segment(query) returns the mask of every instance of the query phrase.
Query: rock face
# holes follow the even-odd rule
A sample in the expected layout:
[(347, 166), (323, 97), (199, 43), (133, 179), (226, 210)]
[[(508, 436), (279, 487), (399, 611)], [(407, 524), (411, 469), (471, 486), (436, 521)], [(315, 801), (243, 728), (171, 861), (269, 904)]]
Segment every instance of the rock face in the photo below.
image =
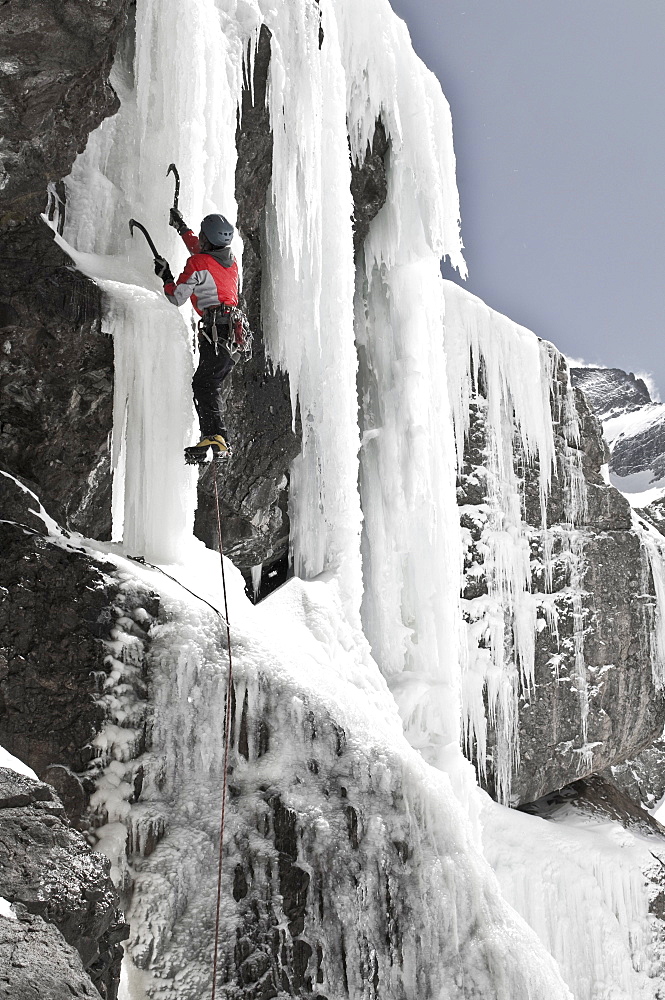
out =
[(109, 862), (100, 855), (91, 852), (81, 835), (68, 828), (63, 807), (50, 786), (0, 768), (0, 895), (15, 905), (18, 921), (0, 917), (0, 996), (20, 1000), (31, 1000), (35, 996), (59, 998), (102, 996), (106, 1000), (116, 1000), (122, 950), (120, 944), (128, 931), (117, 909), (117, 893), (109, 877)]
[(614, 783), (602, 775), (594, 775), (588, 778), (578, 780), (558, 792), (552, 793), (533, 803), (523, 807), (523, 811), (537, 815), (546, 816), (561, 805), (570, 804), (581, 811), (598, 816), (603, 816), (627, 829), (635, 829), (665, 840), (665, 828), (644, 809), (638, 805)]
[[(0, 896), (22, 905), (19, 924), (0, 918), (0, 958), (6, 950), (8, 958), (0, 974), (0, 995), (13, 998), (95, 996), (116, 1000), (121, 956), (120, 943), (127, 930), (117, 910), (118, 895), (108, 875), (109, 862), (99, 854), (92, 854), (83, 837), (68, 826), (68, 821), (85, 832), (106, 819), (89, 808), (97, 777), (106, 764), (103, 747), (113, 752), (112, 734), (99, 743), (98, 734), (121, 714), (125, 723), (123, 751), (138, 754), (143, 746), (144, 706), (135, 703), (144, 692), (142, 651), (148, 644), (146, 629), (157, 609), (153, 596), (131, 580), (125, 580), (112, 564), (95, 559), (62, 536), (60, 545), (45, 533), (45, 513), (30, 488), (5, 474), (0, 475), (0, 498), (4, 523), (0, 524), (0, 717), (0, 744), (30, 765), (47, 784), (41, 784), (0, 769)], [(128, 676), (133, 680), (131, 697), (122, 688)]]
[(18, 922), (0, 917), (0, 997), (4, 1000), (32, 1000), (37, 997), (47, 997), (51, 1000), (69, 1000), (73, 997), (97, 1000), (100, 994), (85, 971), (79, 955), (74, 948), (68, 945), (58, 930), (39, 916), (30, 913), (18, 903), (15, 908), (19, 918)]
[(632, 801), (649, 809), (655, 808), (665, 796), (665, 740), (659, 738), (647, 747), (641, 754), (612, 767), (605, 773), (605, 777), (629, 796)]
[[(603, 483), (599, 469), (606, 457), (600, 426), (580, 392), (574, 396), (580, 425), (580, 467), (584, 474), (587, 503), (575, 530), (571, 533), (568, 509), (570, 505), (570, 447), (564, 435), (567, 371), (561, 355), (556, 361), (552, 400), (558, 469), (547, 504), (547, 520), (550, 530), (552, 586), (557, 628), (547, 625), (545, 611), (535, 641), (533, 686), (520, 689), (517, 728), (520, 761), (513, 761), (510, 800), (514, 804), (532, 801), (551, 791), (635, 756), (659, 736), (665, 721), (665, 699), (654, 683), (652, 637), (655, 608), (654, 587), (648, 560), (633, 526), (628, 502), (615, 490)], [(473, 599), (485, 593), (479, 546), (489, 493), (483, 471), (485, 464), (484, 406), (482, 392), (473, 405), (471, 428), (458, 495), (463, 508), (462, 525), (475, 539), (467, 554), (465, 598)], [(545, 594), (549, 588), (543, 574), (545, 559), (536, 468), (523, 467), (523, 503), (531, 551), (532, 593)], [(497, 796), (497, 771), (506, 753), (496, 725), (490, 732), (490, 761), (486, 787)], [(577, 578), (570, 573), (577, 564)]]
[(101, 331), (101, 294), (93, 283), (71, 268), (71, 261), (53, 241), (52, 231), (40, 220), (30, 220), (13, 229), (0, 231), (3, 289), (0, 304), (0, 461), (4, 468), (35, 483), (44, 501), (66, 526), (101, 539), (110, 537), (110, 507), (111, 487), (108, 453), (108, 441), (112, 420), (113, 344)]
[[(51, 181), (49, 216), (63, 218), (62, 186), (55, 183), (67, 173), (91, 130), (118, 107), (107, 77), (130, 0), (74, 0), (66, 4), (30, 0), (4, 6), (1, 36), (3, 126), (0, 205), (0, 386), (0, 469), (28, 480), (63, 524), (104, 539), (110, 532), (110, 485), (106, 444), (111, 427), (112, 345), (100, 332), (101, 300), (97, 286), (74, 271), (38, 214), (47, 206), (47, 186)], [(93, 754), (90, 744), (106, 714), (95, 699), (97, 677), (106, 675), (100, 634), (109, 632), (112, 619), (110, 590), (101, 567), (79, 554), (48, 544), (37, 500), (4, 474), (0, 479), (2, 511), (2, 523), (2, 582), (0, 674), (0, 740), (63, 791), (71, 818), (79, 823), (90, 791), (75, 771), (83, 771)], [(0, 996), (20, 1000), (31, 998), (117, 997), (121, 939), (126, 935), (105, 859), (90, 852), (82, 837), (68, 828), (63, 808), (51, 788), (4, 771), (0, 773), (0, 895), (17, 903), (18, 921), (0, 918)]]
[(649, 391), (643, 379), (617, 368), (578, 368), (572, 367), (569, 372), (573, 385), (583, 391), (593, 411), (601, 420), (635, 411), (652, 402)]
[(360, 163), (352, 163), (351, 191), (354, 204), (353, 226), (355, 255), (358, 259), (372, 220), (384, 204), (387, 196), (387, 182), (385, 159), (389, 149), (389, 144), (383, 124), (379, 119), (376, 124), (371, 147), (367, 149), (365, 159)]
[(124, 25), (129, 0), (107, 0), (102, 4), (86, 0), (70, 0), (63, 12), (61, 4), (52, 0), (28, 0), (20, 4), (5, 5), (0, 43), (3, 71), (0, 89), (3, 106), (3, 142), (0, 184), (2, 195), (0, 227), (34, 217), (44, 208), (47, 182), (58, 180), (68, 172), (77, 153), (82, 151), (89, 134), (103, 118), (117, 111), (118, 103), (108, 78), (117, 39)]
[[(71, 0), (64, 10), (59, 2), (28, 1), (4, 6), (0, 44), (3, 66), (0, 94), (3, 104), (2, 166), (0, 170), (0, 247), (2, 291), (0, 298), (0, 461), (9, 470), (32, 480), (68, 526), (103, 539), (110, 531), (110, 486), (106, 445), (111, 426), (112, 344), (100, 334), (101, 300), (95, 285), (71, 269), (71, 262), (53, 242), (51, 233), (38, 216), (46, 207), (48, 185), (67, 174), (77, 153), (83, 149), (90, 131), (118, 108), (117, 97), (107, 81), (114, 51), (125, 22), (129, 0), (109, 0), (102, 5), (88, 0)], [(51, 212), (60, 196), (52, 189)]]

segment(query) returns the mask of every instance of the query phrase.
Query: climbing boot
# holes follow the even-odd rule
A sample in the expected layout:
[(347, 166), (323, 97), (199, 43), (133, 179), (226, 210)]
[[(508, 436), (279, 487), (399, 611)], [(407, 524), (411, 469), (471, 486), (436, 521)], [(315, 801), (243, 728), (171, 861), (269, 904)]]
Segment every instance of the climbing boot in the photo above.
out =
[(212, 449), (212, 457), (216, 460), (230, 453), (230, 448), (222, 435), (218, 434), (214, 435), (203, 435), (201, 439), (196, 445), (185, 448), (185, 460), (187, 464), (205, 464), (207, 460), (208, 449)]
[(220, 434), (212, 435), (212, 453), (213, 461), (217, 461), (223, 458), (231, 455), (232, 451), (230, 443)]

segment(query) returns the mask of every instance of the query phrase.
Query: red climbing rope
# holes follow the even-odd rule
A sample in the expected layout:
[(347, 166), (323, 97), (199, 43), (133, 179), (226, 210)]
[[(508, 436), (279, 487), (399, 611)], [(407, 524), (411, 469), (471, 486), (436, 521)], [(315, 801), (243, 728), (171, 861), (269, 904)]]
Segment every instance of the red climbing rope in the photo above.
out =
[(218, 959), (221, 896), (222, 879), (223, 845), (227, 791), (227, 780), (231, 719), (232, 675), (232, 660), (231, 639), (228, 608), (227, 591), (225, 578), (223, 544), (217, 478), (217, 470), (213, 467), (218, 537), (222, 575), (225, 619), (226, 624), (229, 667), (228, 671), (224, 715), (224, 739), (223, 782), (220, 827), (215, 932), (211, 1000), (215, 1000)]

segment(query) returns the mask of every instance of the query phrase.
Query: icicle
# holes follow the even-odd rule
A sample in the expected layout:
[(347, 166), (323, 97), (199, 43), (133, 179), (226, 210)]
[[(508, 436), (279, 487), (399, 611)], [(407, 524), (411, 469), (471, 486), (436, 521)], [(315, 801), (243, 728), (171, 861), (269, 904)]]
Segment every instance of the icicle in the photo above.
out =
[(251, 567), (251, 579), (254, 599), (256, 599), (259, 593), (261, 585), (263, 567), (263, 563), (260, 563)]
[[(361, 355), (360, 381), (364, 444), (361, 455), (361, 491), (365, 516), (363, 546), (366, 587), (363, 605), (363, 623), (374, 653), (399, 703), (410, 741), (435, 762), (444, 748), (459, 739), (461, 694), (459, 688), (458, 593), (461, 558), (454, 472), (454, 446), (450, 426), (442, 336), (443, 298), (438, 259), (431, 257), (392, 268), (372, 267), (357, 294), (357, 334)], [(402, 206), (408, 195), (416, 199), (416, 193), (403, 189), (400, 195)]]
[(526, 920), (555, 959), (576, 1000), (643, 998), (649, 1000), (657, 995), (659, 978), (652, 978), (661, 963), (652, 946), (653, 935), (648, 884), (642, 874), (653, 866), (653, 838), (569, 809), (547, 820), (486, 804), (484, 846), (507, 899)]
[[(586, 494), (579, 447), (579, 424), (570, 380), (557, 370), (559, 356), (554, 348), (450, 282), (445, 282), (448, 383), (452, 407), (458, 470), (463, 468), (472, 411), (485, 439), (481, 473), (487, 502), (478, 508), (464, 507), (460, 515), (476, 523), (480, 564), (488, 594), (462, 603), (467, 627), (468, 658), (463, 680), (464, 736), (470, 751), (474, 749), (480, 772), (484, 774), (487, 739), (483, 695), (486, 690), (491, 724), (496, 731), (494, 774), (500, 800), (509, 801), (512, 774), (519, 763), (518, 698), (521, 691), (528, 695), (532, 685), (538, 609), (544, 595), (530, 594), (532, 573), (531, 543), (541, 538), (545, 587), (552, 587), (552, 545), (555, 536), (563, 547), (570, 579), (567, 595), (572, 602), (576, 676), (580, 697), (583, 737), (585, 744), (588, 701), (583, 641), (584, 631), (582, 599), (583, 555), (582, 536), (575, 528), (585, 516)], [(538, 468), (541, 528), (532, 528), (524, 521), (522, 467)], [(547, 525), (547, 503), (556, 463), (563, 486), (566, 523), (551, 530)], [(546, 614), (555, 622), (556, 607), (546, 602)], [(562, 429), (559, 452), (555, 444), (555, 424)]]
[(649, 644), (652, 675), (656, 690), (661, 691), (665, 685), (665, 538), (653, 527), (633, 512), (632, 517), (634, 530), (639, 534), (643, 552), (645, 554), (648, 570), (652, 578), (656, 599), (656, 606)]
[(354, 282), (350, 161), (348, 154), (344, 74), (341, 64), (334, 7), (322, 11), (326, 44), (319, 47), (320, 8), (306, 0), (298, 0), (282, 10), (277, 22), (269, 21), (273, 37), (270, 77), (270, 108), (274, 142), (271, 206), (267, 221), (269, 289), (263, 315), (269, 353), (275, 362), (289, 372), (294, 418), (298, 406), (302, 430), (302, 453), (293, 466), (290, 483), (291, 546), (295, 573), (309, 579), (327, 570), (338, 572), (346, 598), (347, 613), (359, 622), (361, 576), (359, 547), (361, 516), (357, 486), (359, 437), (357, 423), (356, 370), (357, 362), (353, 331), (353, 294)]

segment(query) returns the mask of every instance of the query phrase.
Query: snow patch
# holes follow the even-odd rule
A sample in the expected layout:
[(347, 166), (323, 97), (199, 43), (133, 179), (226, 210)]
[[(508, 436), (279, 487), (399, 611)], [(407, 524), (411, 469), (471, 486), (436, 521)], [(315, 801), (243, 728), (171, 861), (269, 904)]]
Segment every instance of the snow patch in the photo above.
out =
[(0, 746), (0, 767), (12, 770), (35, 781), (39, 781), (39, 778), (31, 768), (18, 758), (8, 752), (4, 747)]

